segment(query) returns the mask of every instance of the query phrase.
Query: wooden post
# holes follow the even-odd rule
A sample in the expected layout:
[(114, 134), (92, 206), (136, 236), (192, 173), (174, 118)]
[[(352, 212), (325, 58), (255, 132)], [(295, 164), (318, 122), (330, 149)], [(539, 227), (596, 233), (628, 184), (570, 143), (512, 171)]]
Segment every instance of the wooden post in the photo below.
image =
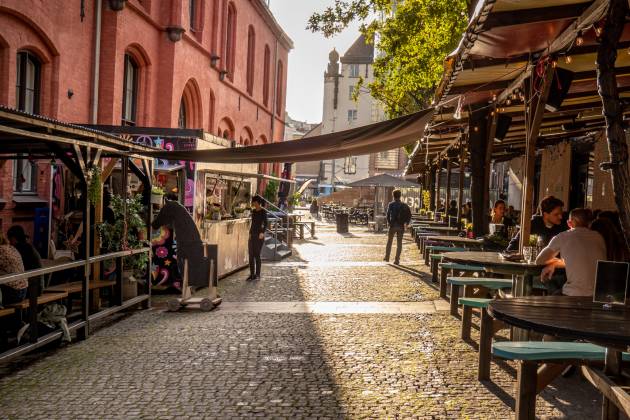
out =
[(464, 204), (463, 201), (463, 194), (465, 175), (465, 155), (464, 138), (465, 134), (463, 132), (459, 138), (459, 167), (458, 190), (458, 219), (461, 223), (462, 208)]
[(483, 109), (473, 109), (469, 116), (469, 139), (468, 144), (470, 155), (471, 179), (472, 219), (474, 236), (477, 237), (487, 234), (489, 224), (488, 220), (489, 206), (486, 199), (489, 186), (487, 182), (489, 169), (485, 164), (487, 151), (488, 130), (489, 126), (488, 122), (489, 110)]
[(434, 206), (436, 211), (440, 208), (440, 197), (441, 189), (440, 182), (442, 169), (442, 165), (441, 158), (438, 162), (438, 165), (436, 169), (435, 181), (436, 185), (435, 190), (436, 188), (435, 197), (435, 202)]
[(452, 163), (452, 159), (447, 157), (447, 167), (446, 172), (447, 170), (446, 179), (446, 191), (445, 208), (448, 210), (451, 197), (451, 179)]
[(437, 169), (435, 167), (431, 167), (433, 168), (430, 168), (429, 176), (429, 180), (430, 202), (430, 208), (431, 212), (436, 210), (436, 205), (435, 207), (436, 201), (436, 173)]
[(628, 12), (628, 0), (610, 0), (600, 41), (597, 54), (597, 78), (599, 95), (602, 99), (603, 113), (606, 123), (606, 133), (610, 158), (610, 162), (601, 164), (601, 169), (610, 171), (615, 201), (621, 221), (623, 233), (627, 246), (630, 246), (630, 180), (627, 143), (623, 127), (623, 106), (620, 102), (615, 71), (615, 63), (617, 56), (617, 48), (618, 42), (623, 32)]
[(521, 225), (519, 251), (522, 252), (523, 246), (529, 243), (529, 239), (531, 228), (531, 219), (533, 207), (534, 178), (536, 154), (536, 144), (548, 96), (551, 83), (553, 79), (554, 69), (550, 59), (545, 65), (542, 86), (538, 94), (537, 101), (531, 90), (536, 81), (530, 78), (525, 90), (526, 101), (529, 105), (525, 107), (526, 132), (525, 173), (524, 172), (521, 214)]
[(484, 207), (488, 205), (488, 214), (490, 207), (490, 198), (489, 194), (490, 182), (490, 177), (492, 161), (492, 156), (494, 141), (496, 134), (498, 115), (496, 108), (496, 102), (491, 109), (488, 118), (488, 124), (486, 144), (486, 150), (484, 162)]

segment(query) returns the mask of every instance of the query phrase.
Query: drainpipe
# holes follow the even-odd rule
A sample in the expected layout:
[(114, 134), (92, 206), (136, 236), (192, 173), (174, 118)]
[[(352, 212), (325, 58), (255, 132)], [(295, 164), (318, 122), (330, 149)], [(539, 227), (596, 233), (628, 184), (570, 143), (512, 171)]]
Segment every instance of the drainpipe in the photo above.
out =
[(95, 31), (94, 56), (93, 83), (91, 124), (97, 124), (99, 101), (99, 88), (100, 66), (100, 54), (101, 32), (102, 8), (102, 0), (96, 0), (95, 17), (96, 24)]
[(278, 73), (278, 43), (277, 38), (275, 44), (274, 67), (275, 68), (274, 75), (274, 79), (273, 83), (274, 83), (272, 108), (271, 129), (271, 133), (270, 142), (273, 143), (275, 116), (277, 112), (277, 101), (278, 79), (277, 77)]

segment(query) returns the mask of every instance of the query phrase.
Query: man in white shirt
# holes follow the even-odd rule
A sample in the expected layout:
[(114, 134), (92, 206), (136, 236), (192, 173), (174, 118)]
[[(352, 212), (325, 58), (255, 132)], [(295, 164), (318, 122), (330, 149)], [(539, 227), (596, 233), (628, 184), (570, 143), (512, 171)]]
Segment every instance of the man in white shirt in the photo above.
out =
[(596, 274), (597, 260), (606, 260), (606, 246), (603, 238), (599, 233), (589, 229), (588, 227), (592, 219), (592, 213), (589, 209), (579, 208), (571, 211), (568, 222), (569, 230), (556, 235), (541, 252), (536, 259), (536, 264), (545, 264), (546, 268), (542, 271), (541, 280), (544, 281), (550, 278), (556, 268), (561, 267), (566, 269), (567, 281), (562, 289), (562, 294), (568, 296), (592, 296)]

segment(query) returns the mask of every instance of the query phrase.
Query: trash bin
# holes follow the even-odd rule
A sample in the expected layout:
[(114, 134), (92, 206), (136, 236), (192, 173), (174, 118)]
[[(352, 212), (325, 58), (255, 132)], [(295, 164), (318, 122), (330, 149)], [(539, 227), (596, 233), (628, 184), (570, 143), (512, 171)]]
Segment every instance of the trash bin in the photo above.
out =
[(348, 227), (349, 221), (349, 214), (347, 213), (339, 212), (341, 213), (336, 213), (336, 225), (337, 233), (348, 233), (349, 231)]

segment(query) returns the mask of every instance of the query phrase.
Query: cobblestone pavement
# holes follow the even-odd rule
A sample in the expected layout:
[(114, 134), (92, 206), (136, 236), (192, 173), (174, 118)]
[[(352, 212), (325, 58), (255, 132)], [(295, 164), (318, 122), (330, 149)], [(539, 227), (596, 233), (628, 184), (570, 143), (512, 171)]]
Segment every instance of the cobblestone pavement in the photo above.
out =
[[(477, 354), (473, 344), (459, 340), (459, 322), (443, 312), (393, 314), (385, 313), (306, 313), (302, 311), (276, 313), (227, 310), (242, 305), (262, 304), (291, 306), (290, 301), (328, 302), (351, 301), (377, 306), (379, 302), (418, 302), (419, 307), (430, 305), (437, 295), (433, 286), (426, 283), (426, 268), (418, 264), (419, 254), (410, 243), (406, 245), (403, 270), (382, 263), (384, 237), (353, 229), (354, 237), (342, 237), (323, 226), (316, 240), (296, 244), (296, 255), (285, 261), (263, 266), (263, 280), (256, 284), (245, 283), (246, 273), (240, 272), (221, 282), (220, 291), (226, 302), (225, 311), (165, 313), (159, 299), (152, 310), (135, 313), (98, 330), (87, 340), (58, 350), (41, 353), (30, 362), (2, 368), (7, 374), (0, 378), (0, 418), (34, 418), (51, 419), (88, 418), (286, 418), (482, 418), (503, 419), (513, 417), (515, 365), (507, 362), (492, 365), (492, 382), (482, 383), (476, 380)], [(599, 397), (587, 383), (577, 375), (568, 379), (560, 378), (538, 397), (538, 414), (545, 418), (593, 418), (599, 415)]]

